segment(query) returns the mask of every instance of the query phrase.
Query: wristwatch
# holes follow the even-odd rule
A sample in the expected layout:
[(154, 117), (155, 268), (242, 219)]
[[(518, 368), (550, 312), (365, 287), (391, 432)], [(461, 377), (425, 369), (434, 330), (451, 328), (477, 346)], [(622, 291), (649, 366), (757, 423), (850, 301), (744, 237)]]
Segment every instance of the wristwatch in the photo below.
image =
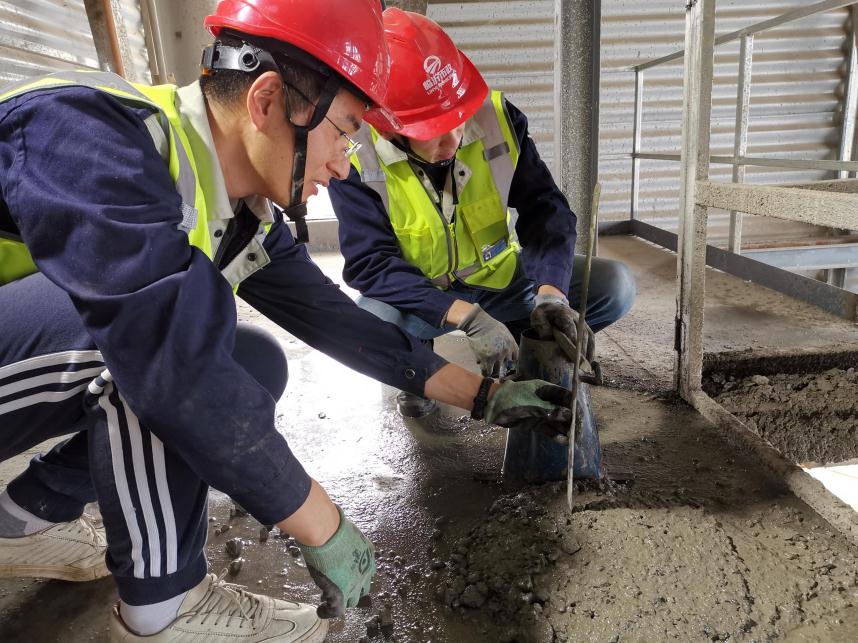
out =
[(484, 419), (489, 389), (494, 382), (492, 378), (488, 377), (484, 377), (481, 382), (477, 394), (474, 399), (471, 414), (471, 419), (480, 420)]

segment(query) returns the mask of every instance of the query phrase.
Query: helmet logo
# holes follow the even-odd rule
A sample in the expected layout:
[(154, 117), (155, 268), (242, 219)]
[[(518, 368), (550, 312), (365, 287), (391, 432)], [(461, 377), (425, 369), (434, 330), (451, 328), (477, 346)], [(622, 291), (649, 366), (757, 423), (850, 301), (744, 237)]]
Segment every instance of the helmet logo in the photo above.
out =
[(436, 74), (439, 70), (441, 66), (441, 61), (439, 57), (434, 55), (429, 55), (424, 61), (424, 69), (429, 76)]
[(423, 66), (428, 78), (423, 83), (424, 90), (430, 95), (440, 91), (444, 86), (451, 82), (454, 88), (460, 83), (456, 71), (451, 63), (444, 65), (439, 57), (434, 55), (429, 55), (424, 61)]

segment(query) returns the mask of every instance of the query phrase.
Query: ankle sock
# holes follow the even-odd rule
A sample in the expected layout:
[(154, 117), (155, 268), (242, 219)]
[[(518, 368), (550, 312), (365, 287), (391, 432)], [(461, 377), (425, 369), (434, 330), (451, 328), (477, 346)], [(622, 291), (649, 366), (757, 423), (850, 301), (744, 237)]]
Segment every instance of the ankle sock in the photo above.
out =
[(26, 510), (13, 501), (5, 489), (0, 496), (0, 537), (15, 538), (26, 536), (48, 528), (56, 524), (44, 520)]
[(140, 636), (151, 636), (163, 630), (171, 624), (177, 617), (179, 609), (188, 592), (184, 592), (174, 597), (158, 603), (138, 606), (134, 606), (121, 602), (119, 610), (122, 620), (128, 629)]

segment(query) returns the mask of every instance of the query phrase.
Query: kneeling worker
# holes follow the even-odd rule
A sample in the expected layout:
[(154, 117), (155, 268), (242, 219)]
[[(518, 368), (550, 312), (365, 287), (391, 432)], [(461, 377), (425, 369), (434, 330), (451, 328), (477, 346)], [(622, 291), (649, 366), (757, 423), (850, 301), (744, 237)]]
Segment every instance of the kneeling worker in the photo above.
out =
[[(436, 23), (421, 15), (391, 7), (383, 13), (386, 38), (391, 57), (391, 77), (384, 100), (403, 125), (397, 132), (370, 113), (359, 136), (363, 146), (352, 158), (353, 167), (346, 181), (332, 181), (330, 195), (338, 220), (345, 281), (362, 294), (357, 304), (425, 341), (457, 329), (463, 330), (485, 375), (498, 375), (516, 357), (519, 334), (530, 325), (550, 331), (555, 326), (575, 340), (578, 305), (584, 257), (574, 255), (576, 219), (528, 135), (527, 118), (497, 91), (490, 92), (479, 72)], [(586, 321), (595, 333), (622, 317), (633, 304), (635, 283), (624, 263), (596, 258), (593, 262)], [(398, 397), (400, 412), (410, 417), (431, 412), (435, 402), (402, 391)], [(519, 212), (515, 228), (520, 247), (509, 231), (509, 207)]]
[[(57, 436), (71, 436), (39, 456), (0, 494), (0, 576), (30, 576), (85, 581), (113, 574), (120, 600), (109, 621), (112, 641), (321, 642), (330, 616), (340, 615), (369, 590), (375, 567), (372, 545), (301, 466), (275, 425), (275, 403), (286, 385), (286, 361), (275, 339), (236, 322), (235, 293), (292, 334), (357, 370), (392, 385), (469, 409), (495, 423), (514, 426), (569, 424), (566, 391), (539, 381), (498, 383), (449, 364), (406, 333), (360, 309), (316, 267), (268, 200), (284, 205), (303, 235), (302, 207), (316, 184), (347, 176), (353, 136), (369, 106), (382, 112), (389, 65), (378, 0), (223, 0), (205, 23), (216, 39), (205, 53), (201, 80), (185, 87), (132, 85), (116, 75), (89, 70), (61, 72), (0, 89), (0, 462)], [(309, 572), (323, 592), (320, 608), (249, 593), (208, 572), (205, 551), (208, 485), (227, 493), (263, 524), (276, 524), (300, 543)], [(83, 516), (84, 504), (98, 500), (103, 527)]]

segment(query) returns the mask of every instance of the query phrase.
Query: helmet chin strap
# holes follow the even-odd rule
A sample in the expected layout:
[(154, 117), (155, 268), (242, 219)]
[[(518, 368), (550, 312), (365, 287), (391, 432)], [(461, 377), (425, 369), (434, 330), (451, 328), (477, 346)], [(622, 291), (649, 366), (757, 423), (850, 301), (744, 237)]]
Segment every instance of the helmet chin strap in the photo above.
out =
[(293, 154), (292, 187), (292, 193), (290, 203), (282, 212), (296, 225), (296, 243), (307, 243), (309, 239), (309, 230), (306, 222), (307, 208), (307, 202), (302, 200), (306, 168), (307, 143), (309, 130), (303, 127), (295, 126)]
[(328, 76), (322, 88), (319, 99), (315, 106), (309, 122), (306, 126), (297, 125), (292, 121), (292, 117), (288, 102), (288, 96), (289, 86), (284, 84), (284, 91), (286, 106), (286, 114), (293, 126), (294, 132), (292, 180), (292, 193), (290, 202), (283, 212), (296, 225), (296, 243), (307, 243), (309, 239), (309, 230), (306, 222), (307, 204), (302, 198), (306, 179), (306, 167), (308, 140), (309, 132), (320, 124), (329, 110), (332, 103), (342, 84), (338, 77)]
[[(309, 233), (306, 221), (307, 209), (306, 202), (302, 200), (304, 186), (306, 179), (306, 164), (309, 132), (322, 122), (343, 83), (335, 73), (331, 72), (325, 76), (325, 81), (320, 92), (320, 96), (306, 125), (298, 125), (292, 119), (293, 115), (289, 105), (289, 86), (283, 81), (285, 113), (294, 130), (292, 185), (290, 202), (282, 212), (296, 225), (296, 243), (308, 243)], [(252, 72), (260, 68), (277, 72), (283, 80), (284, 75), (281, 66), (268, 51), (246, 42), (240, 47), (229, 46), (217, 41), (203, 51), (202, 66), (206, 74), (222, 69)], [(278, 52), (282, 56), (288, 58), (297, 56), (284, 52)]]

